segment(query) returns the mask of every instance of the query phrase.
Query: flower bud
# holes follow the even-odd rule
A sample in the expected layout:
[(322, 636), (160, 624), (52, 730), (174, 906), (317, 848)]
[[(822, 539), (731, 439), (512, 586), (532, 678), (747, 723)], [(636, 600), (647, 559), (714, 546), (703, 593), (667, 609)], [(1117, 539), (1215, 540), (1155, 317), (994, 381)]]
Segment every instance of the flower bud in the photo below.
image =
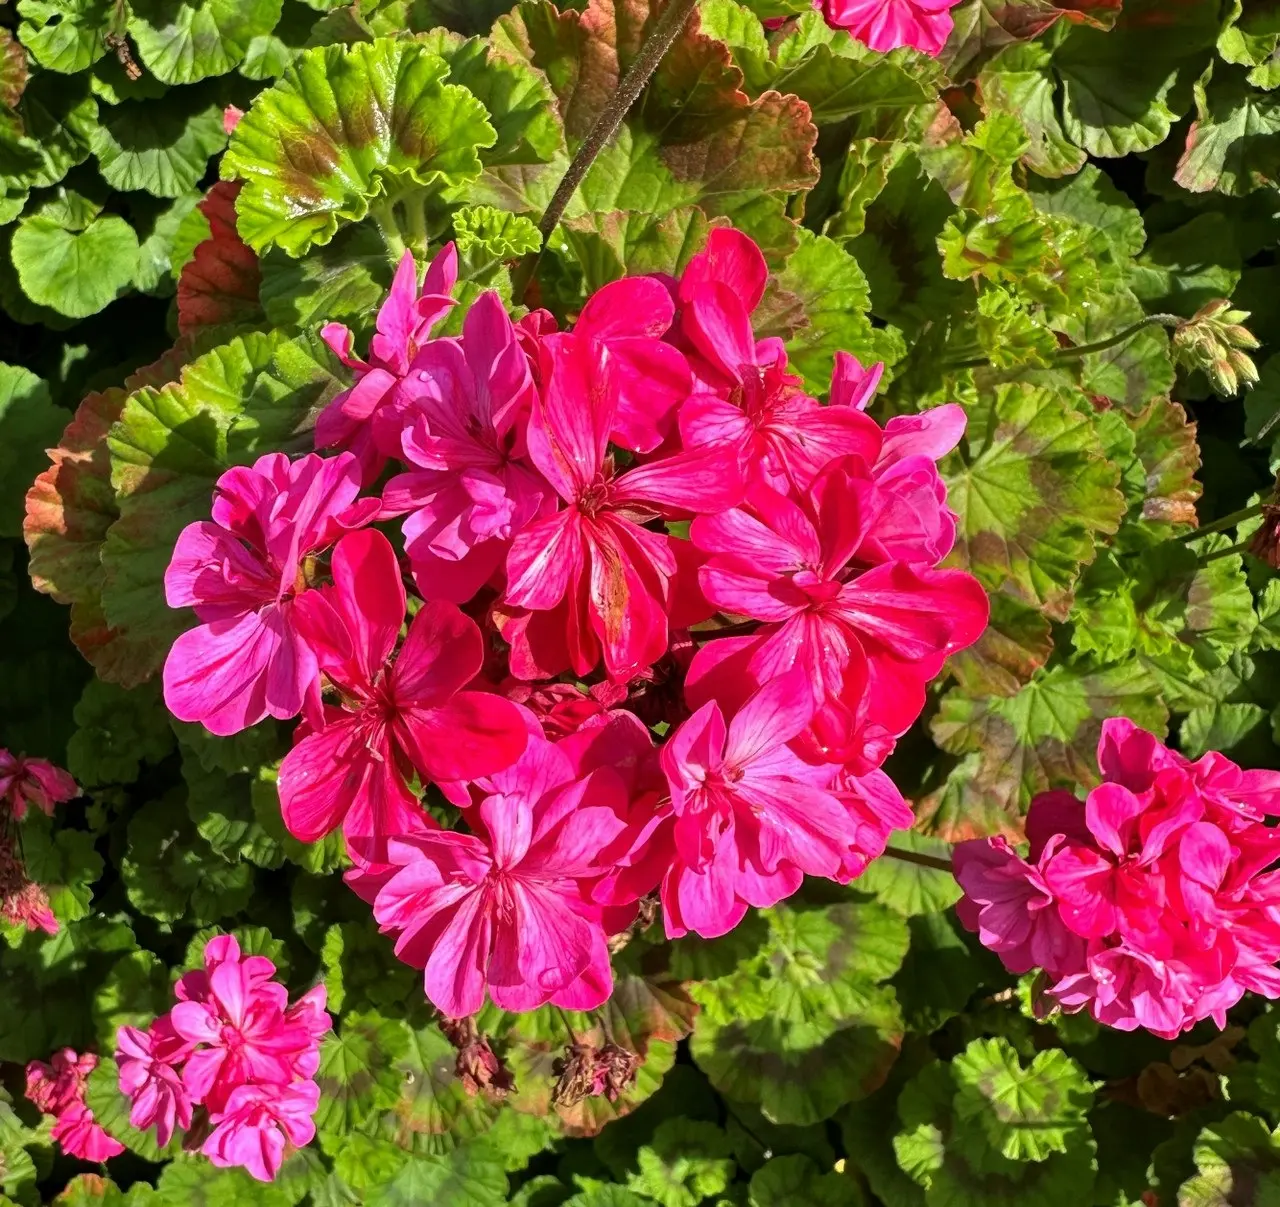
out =
[(1228, 299), (1214, 299), (1201, 308), (1193, 317), (1177, 326), (1173, 331), (1172, 344), (1175, 361), (1186, 369), (1200, 369), (1208, 376), (1216, 391), (1226, 395), (1234, 394), (1243, 386), (1248, 389), (1259, 380), (1256, 366), (1245, 350), (1258, 348), (1259, 342), (1244, 324), (1250, 312), (1230, 308)]

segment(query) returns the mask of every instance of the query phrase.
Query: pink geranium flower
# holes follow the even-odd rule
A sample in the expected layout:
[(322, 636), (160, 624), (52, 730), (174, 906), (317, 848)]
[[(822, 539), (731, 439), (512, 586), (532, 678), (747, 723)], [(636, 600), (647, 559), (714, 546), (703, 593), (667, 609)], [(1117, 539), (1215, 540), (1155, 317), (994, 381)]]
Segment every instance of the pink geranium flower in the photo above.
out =
[(523, 458), (523, 428), (535, 397), (533, 379), (514, 327), (495, 292), (482, 293), (468, 312), (461, 341), (439, 339), (425, 346), (414, 362), (423, 384), (408, 412), (401, 438), (404, 459), (419, 468), (391, 479), (383, 493), (384, 514), (410, 513), (404, 523), (405, 545), (419, 589), (429, 597), (465, 604), (501, 565), (514, 535), (535, 517), (552, 494), (549, 485)]
[(222, 1109), (210, 1114), (213, 1129), (200, 1150), (214, 1165), (224, 1168), (243, 1167), (258, 1181), (273, 1182), (284, 1160), (287, 1144), (298, 1148), (310, 1143), (316, 1133), (313, 1118), (319, 1104), (319, 1088), (314, 1081), (307, 1080), (289, 1085), (242, 1085), (232, 1091)]
[(486, 692), (463, 690), (479, 673), (484, 653), (480, 629), (452, 603), (428, 602), (415, 614), (397, 658), (390, 661), (406, 611), (405, 593), (394, 551), (382, 533), (369, 530), (347, 535), (337, 545), (332, 556), (333, 587), (311, 592), (304, 602), (305, 630), (327, 678), (338, 688), (343, 704), (325, 709), (323, 723), (310, 726), (281, 765), (278, 786), (286, 826), (302, 841), (315, 841), (341, 824), (354, 857), (366, 861), (381, 862), (387, 838), (411, 834), (428, 822), (405, 780), (414, 771), (440, 784), (476, 778), (511, 765), (525, 747), (526, 728), (519, 710), (510, 701)]
[(239, 958), (239, 949), (223, 945), (206, 964), (205, 972), (185, 985), (169, 1016), (174, 1033), (191, 1046), (182, 1070), (182, 1082), (193, 1103), (204, 1103), (212, 1111), (222, 1111), (236, 1088), (251, 1081), (285, 1086), (294, 1078), (295, 1061), (315, 1043), (311, 1030), (302, 1020), (285, 1017), (288, 1004), (286, 987), (271, 979), (276, 969), (265, 957)]
[(332, 322), (322, 329), (322, 338), (355, 375), (355, 386), (337, 396), (316, 419), (315, 447), (349, 449), (358, 457), (364, 485), (377, 479), (388, 458), (400, 455), (399, 438), (403, 407), (416, 391), (418, 376), (413, 365), (420, 350), (428, 344), (433, 329), (454, 305), (451, 294), (457, 280), (457, 255), (455, 245), (449, 242), (433, 260), (419, 290), (416, 264), (410, 250), (403, 254), (390, 291), (378, 314), (367, 362), (353, 355), (353, 334), (346, 326)]
[[(765, 482), (784, 492), (792, 484), (804, 490), (825, 464), (841, 456), (856, 454), (873, 461), (881, 439), (880, 428), (855, 405), (823, 406), (804, 392), (801, 379), (787, 370), (787, 358), (781, 339), (756, 340), (750, 316), (763, 297), (768, 271), (758, 246), (743, 233), (727, 228), (712, 231), (706, 249), (692, 259), (679, 284), (681, 342), (688, 347), (697, 379), (694, 396), (680, 409), (680, 435), (686, 448), (723, 448), (736, 454), (748, 482)], [(874, 393), (883, 365), (867, 375), (866, 401)]]
[(192, 1114), (191, 1098), (171, 1058), (166, 1059), (164, 1040), (153, 1032), (125, 1026), (117, 1034), (118, 1081), (121, 1092), (131, 1099), (130, 1123), (139, 1130), (155, 1126), (157, 1142), (162, 1148), (167, 1146), (176, 1126), (185, 1130), (191, 1126)]
[(808, 728), (815, 705), (805, 676), (797, 669), (778, 676), (752, 695), (727, 725), (718, 703), (710, 700), (674, 732), (661, 749), (661, 764), (669, 786), (673, 853), (661, 890), (668, 937), (676, 938), (692, 930), (710, 939), (735, 928), (749, 906), (768, 907), (796, 892), (804, 874), (838, 879), (855, 834), (848, 810), (830, 788), (838, 767), (806, 763), (787, 744)]
[(80, 792), (73, 778), (65, 771), (44, 760), (14, 754), (0, 747), (0, 805), (7, 805), (9, 814), (17, 821), (23, 821), (30, 806), (38, 808), (47, 815), (52, 816), (55, 805), (74, 799)]
[(973, 643), (985, 628), (988, 611), (986, 595), (971, 574), (903, 562), (877, 562), (881, 551), (874, 540), (883, 495), (859, 458), (845, 458), (828, 466), (798, 502), (763, 486), (752, 489), (747, 506), (695, 519), (690, 532), (695, 545), (711, 555), (699, 574), (705, 596), (722, 611), (765, 621), (757, 635), (732, 646), (713, 641), (699, 651), (688, 679), (697, 701), (727, 690), (708, 672), (713, 665), (760, 684), (795, 665), (804, 669), (816, 704), (818, 746), (842, 760), (860, 728), (857, 704), (870, 700), (878, 727), (892, 735), (904, 733), (923, 709), (926, 683), (938, 674), (947, 656)]
[(544, 341), (551, 370), (528, 427), (529, 456), (565, 504), (556, 515), (531, 524), (517, 535), (507, 561), (508, 585), (504, 602), (521, 613), (502, 630), (512, 645), (512, 671), (521, 678), (549, 678), (568, 668), (585, 675), (603, 658), (609, 677), (624, 682), (661, 657), (668, 647), (668, 605), (677, 564), (669, 536), (643, 527), (641, 521), (675, 511), (686, 514), (720, 510), (739, 501), (741, 489), (734, 458), (716, 451), (683, 454), (618, 473), (606, 448), (617, 417), (619, 394), (609, 358), (599, 343), (559, 334)]
[(606, 870), (596, 860), (623, 829), (625, 790), (615, 773), (603, 768), (578, 779), (567, 756), (545, 740), (533, 738), (516, 765), (476, 783), (480, 801), (468, 815), (475, 821), (475, 835), (440, 830), (388, 843), (393, 873), (376, 892), (374, 915), (385, 932), (398, 932), (396, 955), (424, 971), (425, 994), (448, 1017), (474, 1014), (484, 1003), (486, 989), (497, 1007), (513, 1011), (532, 1010), (549, 1001), (569, 1009), (593, 1009), (608, 998), (613, 985), (599, 908), (591, 904), (589, 888)]
[(1170, 1039), (1208, 1017), (1224, 1027), (1226, 1012), (1248, 991), (1280, 998), (1280, 871), (1270, 870), (1280, 857), (1280, 833), (1263, 823), (1260, 806), (1272, 806), (1275, 772), (1245, 772), (1219, 753), (1191, 762), (1125, 719), (1105, 721), (1097, 755), (1105, 779), (1083, 803), (1064, 792), (1045, 793), (1033, 800), (1028, 817), (1029, 860), (1020, 859), (1001, 838), (958, 845), (953, 861), (964, 893), (958, 915), (1014, 972), (1040, 966), (1048, 977), (1047, 998), (1069, 1010), (1086, 1009), (1101, 1023), (1126, 1030), (1141, 1027)]
[(165, 702), (180, 720), (201, 722), (215, 735), (232, 735), (270, 715), (282, 719), (297, 716), (319, 673), (315, 657), (296, 627), (296, 601), (308, 589), (304, 561), (347, 529), (367, 523), (380, 507), (375, 498), (356, 502), (359, 486), (358, 466), (350, 453), (326, 460), (313, 454), (292, 462), (284, 454), (268, 454), (249, 467), (234, 467), (218, 478), (211, 521), (194, 522), (181, 532), (164, 578), (168, 606), (193, 608), (201, 624), (180, 636), (169, 651), (163, 673)]
[(936, 58), (940, 53), (952, 31), (954, 22), (950, 11), (960, 0), (815, 0), (815, 7), (820, 7), (829, 25), (846, 31), (873, 50), (884, 52), (903, 46), (912, 47)]
[(978, 841), (958, 844), (953, 856), (954, 873), (965, 895), (956, 906), (959, 919), (967, 929), (977, 934), (985, 947), (998, 953), (1009, 971), (1020, 974), (1038, 967), (1057, 977), (1073, 973), (1084, 965), (1085, 941), (1066, 927), (1059, 915), (1054, 897), (1039, 870), (1022, 859), (1004, 838), (997, 837), (984, 842)]
[(89, 1053), (78, 1055), (70, 1047), (53, 1054), (51, 1065), (37, 1060), (29, 1063), (26, 1070), (26, 1096), (44, 1112), (56, 1117), (50, 1133), (68, 1156), (99, 1163), (124, 1152), (124, 1146), (109, 1135), (96, 1121), (92, 1111), (84, 1104), (87, 1079), (97, 1065), (97, 1057)]

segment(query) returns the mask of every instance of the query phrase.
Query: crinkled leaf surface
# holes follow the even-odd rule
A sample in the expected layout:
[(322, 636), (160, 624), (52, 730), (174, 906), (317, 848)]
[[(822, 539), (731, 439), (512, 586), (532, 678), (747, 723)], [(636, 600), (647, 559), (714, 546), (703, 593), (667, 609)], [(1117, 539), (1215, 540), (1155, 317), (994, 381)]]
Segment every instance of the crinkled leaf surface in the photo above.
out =
[(21, 366), (0, 364), (0, 537), (18, 536), (22, 528), (23, 498), (27, 487), (45, 465), (44, 450), (57, 444), (59, 431), (67, 415), (52, 404), (47, 383)]
[(296, 256), (331, 239), (342, 222), (363, 219), (374, 201), (419, 189), (438, 190), (468, 182), (480, 173), (479, 149), (493, 145), (496, 136), (483, 105), (465, 88), (445, 82), (449, 68), (443, 59), (415, 43), (383, 39), (367, 44), (319, 47), (302, 54), (275, 86), (261, 94), (236, 128), (221, 168), (223, 178), (246, 181), (237, 203), (240, 234), (259, 253), (273, 244)]
[(166, 84), (186, 84), (229, 72), (243, 60), (254, 37), (269, 33), (281, 17), (282, 0), (133, 0), (128, 27), (146, 69)]

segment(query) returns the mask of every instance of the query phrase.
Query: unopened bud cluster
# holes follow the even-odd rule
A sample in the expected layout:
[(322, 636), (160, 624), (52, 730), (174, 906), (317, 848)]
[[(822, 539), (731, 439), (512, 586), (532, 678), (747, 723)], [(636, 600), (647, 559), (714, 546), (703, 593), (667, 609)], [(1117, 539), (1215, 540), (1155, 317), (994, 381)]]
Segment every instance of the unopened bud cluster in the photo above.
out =
[(1232, 309), (1228, 299), (1215, 299), (1204, 305), (1192, 318), (1173, 329), (1172, 344), (1175, 360), (1185, 368), (1203, 370), (1219, 394), (1234, 395), (1241, 387), (1249, 388), (1258, 381), (1258, 371), (1248, 352), (1257, 348), (1260, 344), (1244, 324), (1250, 315), (1248, 311)]

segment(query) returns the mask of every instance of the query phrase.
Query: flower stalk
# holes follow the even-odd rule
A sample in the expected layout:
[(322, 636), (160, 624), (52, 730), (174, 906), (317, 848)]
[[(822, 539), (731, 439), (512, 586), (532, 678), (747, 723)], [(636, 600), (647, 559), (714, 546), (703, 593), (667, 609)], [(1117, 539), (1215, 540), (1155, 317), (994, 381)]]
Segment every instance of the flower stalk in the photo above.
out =
[[(629, 110), (687, 23), (697, 5), (697, 0), (671, 0), (643, 44), (636, 58), (624, 75), (615, 93), (602, 111), (573, 158), (539, 224), (544, 248), (594, 161), (613, 138)], [(539, 251), (525, 257), (513, 276), (513, 298), (521, 301), (543, 254)]]

